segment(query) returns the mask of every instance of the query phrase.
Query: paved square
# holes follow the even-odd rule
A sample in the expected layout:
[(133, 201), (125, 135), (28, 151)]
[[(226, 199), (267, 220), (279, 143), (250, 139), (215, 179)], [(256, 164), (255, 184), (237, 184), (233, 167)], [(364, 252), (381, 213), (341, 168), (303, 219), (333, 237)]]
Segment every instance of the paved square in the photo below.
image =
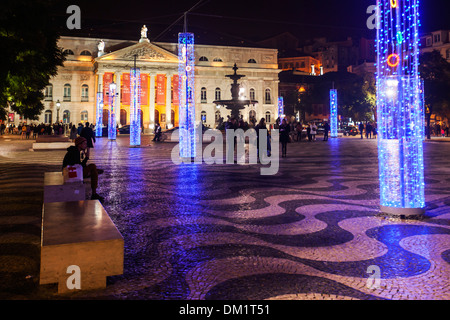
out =
[[(448, 158), (450, 143), (435, 140), (425, 143), (426, 216), (420, 220), (404, 220), (381, 216), (379, 210), (377, 141), (349, 137), (288, 144), (287, 158), (280, 158), (279, 173), (273, 176), (260, 176), (260, 165), (239, 165), (173, 164), (170, 157), (174, 143), (153, 143), (149, 136), (143, 136), (141, 148), (129, 148), (129, 136), (121, 136), (114, 142), (101, 138), (92, 151), (91, 161), (106, 171), (100, 177), (98, 193), (106, 197), (104, 207), (125, 239), (124, 275), (108, 278), (107, 289), (74, 294), (73, 298), (137, 299), (450, 299), (450, 165)], [(5, 279), (0, 285), (0, 298), (57, 298), (55, 287), (38, 285), (40, 230), (44, 171), (60, 170), (64, 151), (29, 152), (31, 142), (8, 136), (0, 138), (0, 278)], [(374, 269), (380, 270), (381, 280), (375, 287), (368, 289)]]

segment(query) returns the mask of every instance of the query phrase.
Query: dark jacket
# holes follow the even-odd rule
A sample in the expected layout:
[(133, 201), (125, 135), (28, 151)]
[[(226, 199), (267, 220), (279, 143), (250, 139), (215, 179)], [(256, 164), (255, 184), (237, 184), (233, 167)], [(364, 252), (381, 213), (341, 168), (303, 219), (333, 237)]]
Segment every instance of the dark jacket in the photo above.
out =
[(85, 138), (87, 140), (87, 144), (88, 148), (94, 148), (93, 143), (92, 141), (96, 142), (94, 133), (93, 132), (92, 128), (88, 127), (85, 127), (81, 130), (80, 135), (80, 136)]
[(281, 124), (279, 128), (280, 132), (280, 142), (289, 142), (290, 138), (289, 139), (290, 128), (289, 124)]
[(72, 146), (68, 148), (67, 147), (67, 152), (63, 160), (63, 163), (62, 168), (64, 168), (69, 165), (81, 164), (84, 168), (85, 167), (87, 162), (89, 159), (89, 157), (85, 157), (81, 162), (80, 152), (76, 146)]

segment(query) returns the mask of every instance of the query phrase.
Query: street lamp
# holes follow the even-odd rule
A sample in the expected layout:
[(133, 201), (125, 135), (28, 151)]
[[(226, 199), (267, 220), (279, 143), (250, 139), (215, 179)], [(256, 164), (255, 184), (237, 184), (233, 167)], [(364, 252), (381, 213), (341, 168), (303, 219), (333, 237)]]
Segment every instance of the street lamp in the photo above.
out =
[(56, 122), (59, 123), (59, 113), (61, 104), (59, 98), (56, 103), (57, 117)]

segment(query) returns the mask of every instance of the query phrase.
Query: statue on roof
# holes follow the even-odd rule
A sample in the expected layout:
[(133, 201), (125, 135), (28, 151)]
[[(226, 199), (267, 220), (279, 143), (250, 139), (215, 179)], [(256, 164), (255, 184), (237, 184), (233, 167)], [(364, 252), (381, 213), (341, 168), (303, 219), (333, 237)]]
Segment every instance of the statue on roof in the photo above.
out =
[(143, 39), (147, 38), (147, 32), (148, 30), (145, 24), (141, 29), (141, 38), (145, 38)]
[(98, 48), (98, 55), (99, 57), (104, 54), (104, 52), (105, 44), (103, 40), (99, 41), (99, 42), (97, 46)]
[(146, 41), (149, 42), (149, 41), (147, 37), (147, 32), (148, 30), (145, 24), (141, 29), (141, 37), (140, 42)]

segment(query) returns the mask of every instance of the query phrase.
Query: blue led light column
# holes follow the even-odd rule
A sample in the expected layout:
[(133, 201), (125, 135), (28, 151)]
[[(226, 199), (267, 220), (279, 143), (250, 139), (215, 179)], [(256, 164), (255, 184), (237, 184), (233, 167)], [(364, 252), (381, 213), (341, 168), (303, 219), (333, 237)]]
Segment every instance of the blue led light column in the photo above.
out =
[(115, 110), (116, 90), (117, 86), (113, 81), (110, 85), (109, 90), (110, 107), (110, 111), (108, 121), (108, 139), (111, 140), (116, 140), (116, 134), (117, 136), (116, 127), (116, 119)]
[(278, 116), (280, 119), (280, 124), (282, 119), (282, 117), (283, 119), (285, 115), (284, 114), (284, 99), (283, 97), (279, 97), (278, 100)]
[(179, 138), (180, 158), (195, 158), (196, 154), (195, 113), (194, 85), (195, 75), (194, 37), (194, 33), (179, 33), (178, 49), (179, 57)]
[(131, 94), (130, 117), (130, 146), (140, 146), (141, 142), (141, 115), (140, 98), (141, 94), (140, 75), (140, 68), (132, 68), (130, 72), (130, 90)]
[(103, 94), (102, 92), (98, 92), (97, 94), (96, 109), (96, 124), (95, 131), (96, 137), (102, 137), (102, 133), (103, 115)]
[(378, 149), (381, 211), (388, 214), (409, 216), (423, 214), (425, 205), (424, 194), (423, 124), (423, 114), (420, 89), (421, 85), (418, 71), (419, 53), (419, 38), (418, 34), (419, 18), (419, 0), (377, 0), (380, 17), (377, 30), (377, 97)]
[(339, 137), (338, 136), (338, 131), (337, 133), (338, 128), (337, 123), (338, 123), (337, 100), (337, 90), (335, 89), (331, 89), (330, 92), (330, 137), (335, 138)]

